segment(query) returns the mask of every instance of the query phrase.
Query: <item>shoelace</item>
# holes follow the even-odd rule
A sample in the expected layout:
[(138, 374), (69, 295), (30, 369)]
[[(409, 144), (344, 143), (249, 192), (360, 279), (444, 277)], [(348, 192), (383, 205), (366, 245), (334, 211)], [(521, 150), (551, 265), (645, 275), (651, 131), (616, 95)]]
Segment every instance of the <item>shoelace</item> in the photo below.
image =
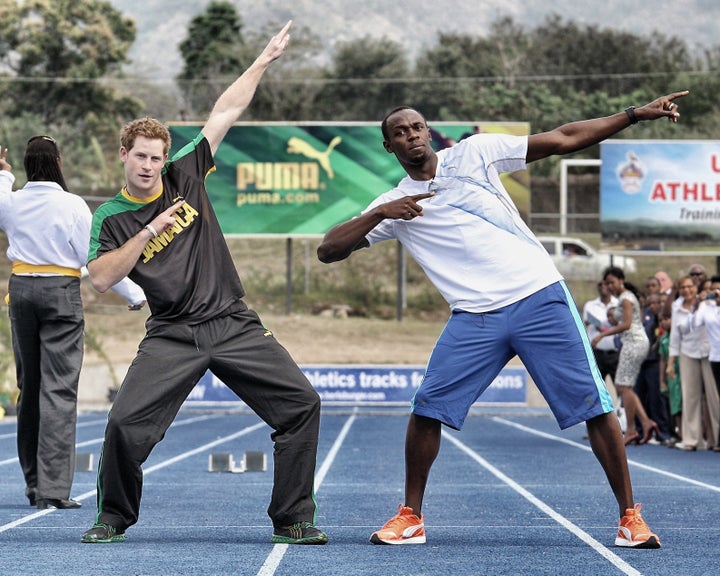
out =
[(408, 520), (408, 515), (402, 515), (398, 514), (387, 521), (383, 527), (383, 529), (392, 528), (398, 526), (402, 527)]
[(292, 538), (301, 538), (303, 534), (303, 529), (308, 528), (316, 528), (311, 522), (307, 521), (302, 521), (286, 527), (290, 531)]

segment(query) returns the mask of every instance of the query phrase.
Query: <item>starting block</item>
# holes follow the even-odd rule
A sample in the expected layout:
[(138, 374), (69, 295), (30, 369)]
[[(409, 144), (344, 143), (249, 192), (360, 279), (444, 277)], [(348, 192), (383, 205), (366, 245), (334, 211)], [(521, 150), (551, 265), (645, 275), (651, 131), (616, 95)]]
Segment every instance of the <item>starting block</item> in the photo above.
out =
[(94, 455), (91, 453), (77, 453), (75, 461), (75, 468), (76, 472), (88, 472), (93, 471), (93, 467)]
[(249, 472), (266, 472), (267, 466), (266, 453), (259, 451), (246, 451), (244, 458), (245, 470)]
[(227, 472), (236, 473), (266, 471), (267, 467), (266, 456), (264, 452), (246, 452), (243, 458), (237, 466), (232, 454), (220, 453), (213, 453), (209, 455), (208, 472)]

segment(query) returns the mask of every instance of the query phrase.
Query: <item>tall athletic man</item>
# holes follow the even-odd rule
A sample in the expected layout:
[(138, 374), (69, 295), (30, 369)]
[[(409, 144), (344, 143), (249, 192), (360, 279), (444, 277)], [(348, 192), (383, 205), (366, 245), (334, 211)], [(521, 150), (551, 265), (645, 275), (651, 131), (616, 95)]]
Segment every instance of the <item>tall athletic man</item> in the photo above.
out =
[(562, 429), (586, 421), (591, 445), (607, 476), (619, 506), (620, 520), (615, 545), (639, 548), (660, 548), (660, 539), (652, 533), (640, 515), (641, 505), (634, 502), (623, 439), (613, 405), (597, 367), (581, 318), (565, 284), (546, 251), (521, 218), (500, 180), (499, 174), (525, 168), (526, 164), (552, 155), (569, 153), (591, 146), (639, 121), (667, 118), (674, 123), (679, 117), (675, 100), (687, 94), (686, 90), (661, 97), (648, 104), (606, 117), (566, 124), (549, 132), (523, 137), (494, 134), (477, 134), (437, 153), (431, 148), (429, 127), (420, 112), (406, 106), (391, 111), (381, 123), (386, 152), (394, 154), (408, 175), (394, 189), (380, 196), (359, 216), (330, 229), (318, 249), (319, 260), (328, 263), (345, 259), (354, 251), (394, 237), (410, 252), (448, 302), (453, 312), (429, 360), (424, 380), (414, 396), (406, 437), (405, 503), (399, 506), (398, 513), (370, 537), (375, 544), (420, 544), (426, 541), (421, 508), (429, 472), (439, 450), (442, 424), (460, 430), (470, 407), (512, 357), (518, 354), (551, 408)]
[(99, 208), (94, 215), (88, 269), (94, 286), (101, 292), (126, 274), (144, 288), (151, 314), (145, 336), (110, 411), (98, 473), (98, 510), (95, 525), (83, 534), (82, 543), (123, 542), (126, 529), (138, 520), (142, 486), (142, 464), (167, 430), (190, 391), (209, 368), (273, 429), (274, 451), (274, 484), (268, 513), (274, 524), (273, 543), (326, 544), (327, 536), (315, 526), (316, 507), (313, 490), (320, 412), (320, 398), (289, 355), (242, 300), (244, 291), (206, 191), (204, 179), (214, 168), (213, 156), (228, 130), (250, 103), (259, 82), (269, 65), (283, 54), (289, 40), (289, 21), (245, 72), (220, 96), (201, 132), (167, 163), (171, 137), (166, 127), (149, 117), (131, 122), (122, 130), (120, 158), (124, 165), (126, 185), (116, 197)]

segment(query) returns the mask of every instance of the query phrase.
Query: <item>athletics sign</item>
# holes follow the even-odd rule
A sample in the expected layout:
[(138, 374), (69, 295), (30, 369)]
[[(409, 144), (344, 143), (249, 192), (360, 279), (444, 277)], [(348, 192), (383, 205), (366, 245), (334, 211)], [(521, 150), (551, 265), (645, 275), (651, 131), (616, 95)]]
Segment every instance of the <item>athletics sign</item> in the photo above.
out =
[[(425, 366), (389, 365), (306, 365), (300, 367), (320, 396), (324, 405), (402, 405), (409, 404), (424, 375)], [(477, 405), (525, 405), (527, 401), (527, 373), (524, 367), (506, 366), (480, 398)], [(188, 404), (227, 402), (234, 403), (240, 402), (236, 395), (211, 373), (207, 372), (187, 399)]]
[(680, 246), (684, 244), (720, 246), (720, 141), (647, 141), (611, 140), (601, 144), (601, 229), (604, 242), (625, 243), (627, 248), (640, 249), (670, 243)]
[[(384, 151), (379, 123), (318, 123), (312, 124), (238, 123), (231, 128), (215, 155), (217, 170), (207, 180), (208, 192), (225, 235), (280, 235), (286, 237), (321, 236), (334, 225), (358, 215), (373, 199), (394, 187), (406, 174), (392, 155)], [(448, 124), (431, 125), (434, 146), (439, 149), (475, 132), (497, 132), (523, 135), (528, 133), (528, 125), (524, 123)], [(519, 173), (503, 181), (522, 213), (527, 214), (529, 209), (529, 186), (527, 174)], [(171, 124), (170, 129), (173, 141), (173, 151), (178, 150), (196, 136), (202, 126), (198, 124)]]

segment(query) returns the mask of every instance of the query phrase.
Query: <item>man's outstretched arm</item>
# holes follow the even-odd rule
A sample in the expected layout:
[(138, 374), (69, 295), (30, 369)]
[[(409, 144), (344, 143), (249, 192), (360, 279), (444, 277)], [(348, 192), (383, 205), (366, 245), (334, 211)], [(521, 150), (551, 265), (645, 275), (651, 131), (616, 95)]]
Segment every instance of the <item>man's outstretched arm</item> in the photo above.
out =
[(636, 122), (654, 120), (661, 118), (667, 118), (672, 122), (677, 122), (679, 118), (678, 105), (673, 101), (688, 94), (688, 91), (680, 91), (663, 96), (644, 106), (624, 111), (605, 117), (569, 123), (550, 131), (531, 135), (528, 140), (527, 163), (554, 155), (560, 155), (574, 152), (596, 144), (612, 136)]
[(213, 156), (229, 129), (238, 119), (253, 99), (256, 89), (263, 75), (271, 63), (282, 55), (286, 48), (290, 39), (289, 30), (293, 21), (289, 21), (277, 35), (272, 37), (264, 49), (249, 68), (223, 92), (216, 102), (202, 131), (209, 143)]

